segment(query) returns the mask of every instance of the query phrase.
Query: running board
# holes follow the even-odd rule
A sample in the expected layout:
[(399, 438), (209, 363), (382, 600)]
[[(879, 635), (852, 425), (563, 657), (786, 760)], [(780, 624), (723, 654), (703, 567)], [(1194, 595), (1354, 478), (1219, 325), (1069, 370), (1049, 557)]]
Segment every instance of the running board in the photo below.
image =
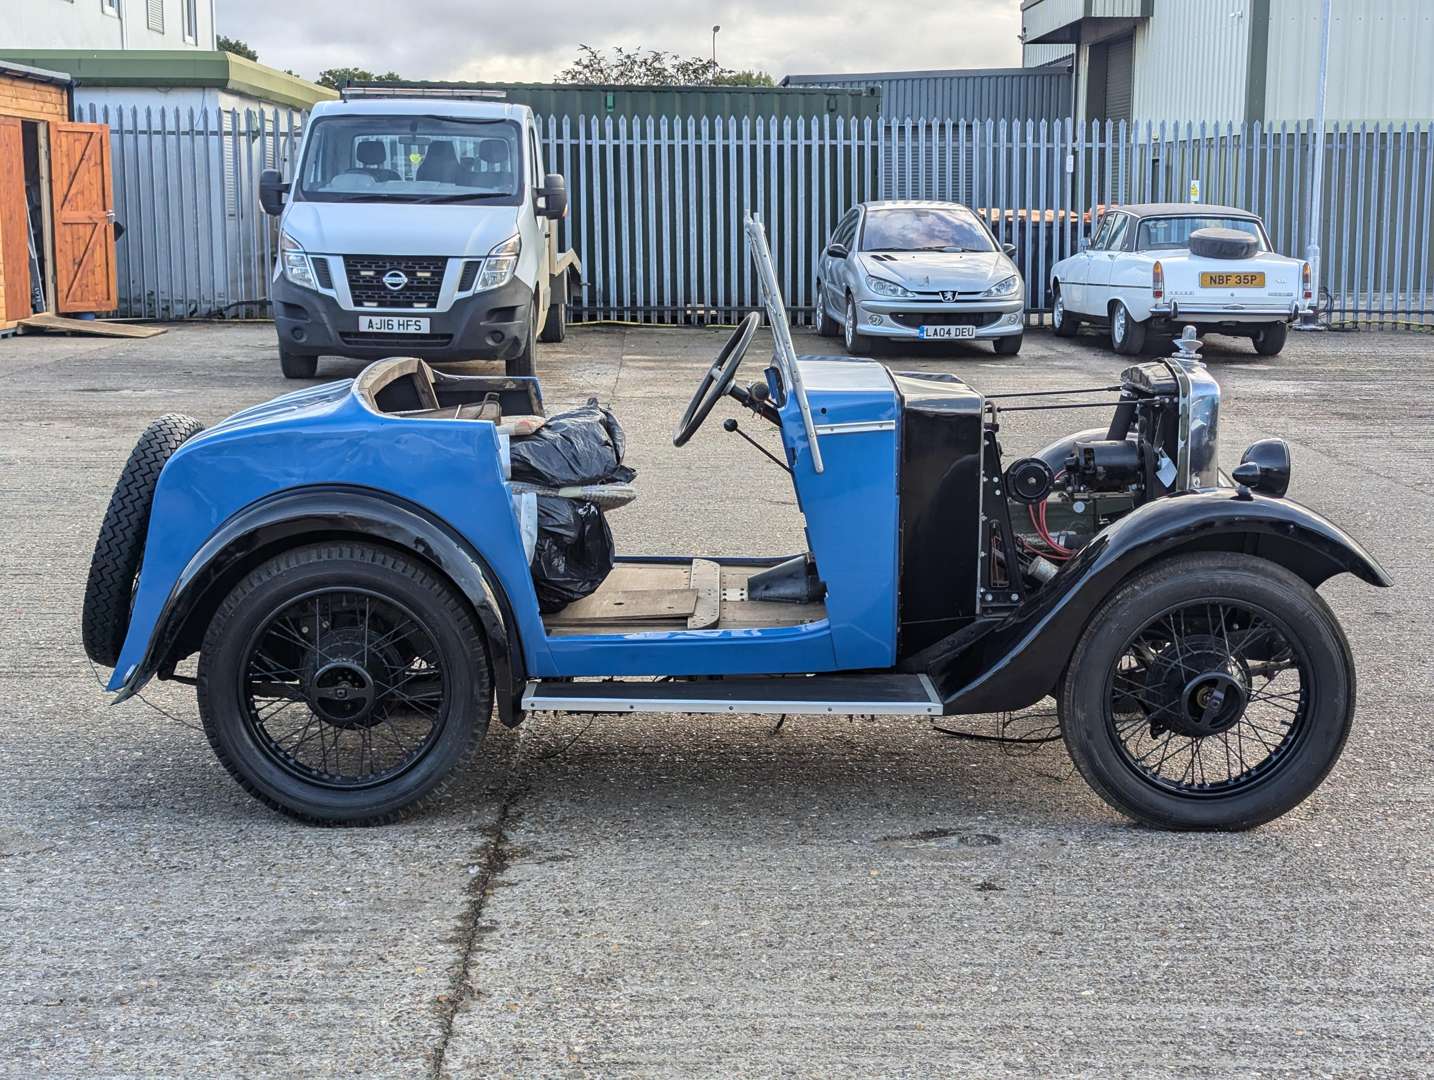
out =
[(521, 704), (523, 711), (614, 713), (865, 714), (942, 716), (942, 702), (926, 674), (895, 674), (683, 679), (660, 681), (530, 681), (526, 685)]

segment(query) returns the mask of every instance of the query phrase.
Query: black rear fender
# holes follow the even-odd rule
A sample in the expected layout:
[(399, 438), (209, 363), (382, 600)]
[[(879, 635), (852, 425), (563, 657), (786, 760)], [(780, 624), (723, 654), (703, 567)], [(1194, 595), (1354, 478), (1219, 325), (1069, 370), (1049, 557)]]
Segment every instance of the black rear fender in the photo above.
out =
[(1224, 489), (1158, 499), (1140, 507), (1101, 533), (1076, 555), (1038, 597), (962, 649), (939, 653), (928, 669), (949, 713), (984, 713), (1031, 706), (1055, 690), (1079, 638), (1094, 613), (1125, 579), (1159, 560), (1193, 552), (1226, 551), (1267, 559), (1291, 570), (1316, 588), (1333, 575), (1348, 572), (1379, 588), (1394, 584), (1385, 571), (1352, 537), (1326, 519), (1295, 502), (1256, 495), (1241, 499), (1233, 490)]
[(252, 569), (290, 547), (340, 539), (386, 544), (423, 560), (465, 597), (483, 630), (489, 654), (500, 720), (515, 724), (525, 675), (521, 647), (507, 627), (515, 625), (506, 596), (479, 553), (455, 530), (404, 499), (359, 489), (327, 486), (288, 491), (252, 504), (221, 525), (185, 568), (166, 601), (143, 660), (127, 684), (123, 700), (155, 675), (168, 676), (180, 660), (198, 650), (212, 615), (229, 591)]

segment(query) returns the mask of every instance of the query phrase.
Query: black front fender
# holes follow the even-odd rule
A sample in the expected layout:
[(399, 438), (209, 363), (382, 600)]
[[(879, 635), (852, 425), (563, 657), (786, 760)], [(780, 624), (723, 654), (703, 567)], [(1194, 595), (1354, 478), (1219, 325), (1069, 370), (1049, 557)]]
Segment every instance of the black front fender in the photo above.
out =
[(1199, 551), (1240, 552), (1279, 563), (1316, 587), (1335, 574), (1348, 572), (1377, 587), (1394, 584), (1382, 567), (1347, 532), (1294, 501), (1259, 496), (1239, 497), (1229, 488), (1162, 498), (1146, 504), (1106, 529), (1067, 563), (1046, 589), (1028, 604), (980, 635), (968, 634), (966, 648), (929, 651), (928, 672), (942, 697), (947, 713), (985, 713), (1028, 707), (1054, 691), (1082, 632), (1099, 606), (1132, 574), (1162, 558)]
[(513, 723), (525, 670), (520, 647), (506, 629), (514, 624), (507, 600), (480, 554), (456, 530), (405, 500), (363, 488), (318, 486), (286, 491), (255, 502), (226, 520), (187, 564), (171, 590), (143, 658), (116, 699), (123, 700), (141, 689), (156, 673), (169, 674), (178, 660), (197, 650), (213, 610), (238, 580), (257, 564), (290, 546), (339, 538), (379, 541), (415, 554), (448, 579), (464, 595), (476, 613), (487, 640), (500, 719)]

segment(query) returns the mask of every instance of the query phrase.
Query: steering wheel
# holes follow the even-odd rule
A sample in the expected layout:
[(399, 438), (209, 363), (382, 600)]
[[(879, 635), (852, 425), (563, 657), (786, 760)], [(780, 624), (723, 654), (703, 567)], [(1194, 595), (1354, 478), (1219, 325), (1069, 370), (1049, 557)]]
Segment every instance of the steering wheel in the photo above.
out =
[(760, 313), (754, 311), (747, 315), (732, 334), (703, 378), (678, 424), (673, 437), (673, 446), (683, 447), (702, 425), (719, 399), (729, 392), (732, 387), (739, 367), (761, 321)]

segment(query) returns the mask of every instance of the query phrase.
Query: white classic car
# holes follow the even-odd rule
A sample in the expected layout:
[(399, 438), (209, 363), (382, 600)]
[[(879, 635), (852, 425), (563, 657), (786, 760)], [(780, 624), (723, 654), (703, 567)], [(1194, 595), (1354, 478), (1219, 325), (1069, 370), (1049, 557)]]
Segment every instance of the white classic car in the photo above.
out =
[(1079, 253), (1056, 263), (1052, 269), (1053, 327), (1058, 336), (1074, 336), (1085, 321), (1108, 328), (1113, 347), (1123, 355), (1142, 352), (1148, 332), (1178, 331), (1180, 325), (1194, 324), (1198, 331), (1250, 337), (1258, 353), (1273, 356), (1283, 349), (1289, 323), (1315, 307), (1309, 264), (1273, 252), (1263, 221), (1254, 214), (1230, 207), (1170, 203), (1122, 205), (1108, 208), (1090, 242)]

